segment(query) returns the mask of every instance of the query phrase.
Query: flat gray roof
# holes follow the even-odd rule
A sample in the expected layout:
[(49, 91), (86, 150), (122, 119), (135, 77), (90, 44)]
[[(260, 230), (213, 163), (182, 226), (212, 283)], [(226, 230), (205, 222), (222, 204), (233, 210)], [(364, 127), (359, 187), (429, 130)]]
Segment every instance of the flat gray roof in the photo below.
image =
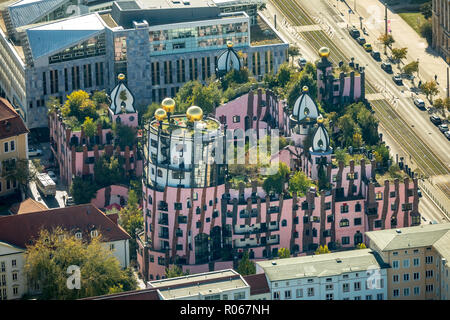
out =
[(391, 229), (366, 232), (365, 234), (381, 251), (388, 251), (416, 247), (431, 246), (447, 234), (450, 230), (450, 223), (442, 223), (440, 224), (423, 225), (398, 229)]
[(370, 249), (357, 249), (353, 250), (316, 255), (256, 262), (264, 271), (270, 281), (277, 281), (302, 278), (332, 276), (339, 275), (351, 272), (364, 271), (369, 270), (369, 267), (377, 267), (381, 268), (385, 267), (377, 254)]

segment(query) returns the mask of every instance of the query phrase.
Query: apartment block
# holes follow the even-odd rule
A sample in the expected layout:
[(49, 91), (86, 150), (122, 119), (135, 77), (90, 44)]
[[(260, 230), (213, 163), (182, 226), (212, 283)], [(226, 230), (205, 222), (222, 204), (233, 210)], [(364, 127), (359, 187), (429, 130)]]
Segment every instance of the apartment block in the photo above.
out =
[(450, 0), (432, 0), (432, 23), (433, 31), (432, 44), (433, 48), (437, 50), (444, 58), (450, 64)]

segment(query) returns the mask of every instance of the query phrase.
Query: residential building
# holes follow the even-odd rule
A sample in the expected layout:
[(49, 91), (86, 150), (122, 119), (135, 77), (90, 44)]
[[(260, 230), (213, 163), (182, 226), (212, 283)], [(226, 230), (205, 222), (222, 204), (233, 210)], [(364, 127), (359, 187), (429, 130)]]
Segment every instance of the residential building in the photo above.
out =
[(245, 278), (232, 269), (215, 271), (153, 281), (147, 283), (147, 289), (126, 292), (117, 294), (94, 297), (83, 299), (86, 300), (246, 300), (250, 299), (250, 285), (246, 282)]
[(250, 300), (271, 300), (271, 292), (268, 284), (266, 275), (264, 274), (252, 274), (254, 275), (250, 275), (244, 276), (245, 281), (250, 285)]
[(449, 282), (448, 267), (450, 248), (450, 223), (443, 223), (388, 230), (371, 231), (366, 233), (366, 243), (372, 249), (378, 252), (384, 261), (390, 266), (387, 271), (388, 300), (449, 300), (448, 286)]
[[(176, 264), (193, 273), (237, 267), (238, 260), (247, 250), (251, 259), (276, 258), (279, 248), (288, 248), (293, 255), (311, 254), (320, 246), (327, 245), (330, 250), (352, 248), (363, 241), (365, 231), (404, 227), (420, 224), (418, 208), (417, 179), (410, 178), (376, 181), (376, 162), (369, 153), (362, 154), (359, 163), (352, 160), (348, 165), (335, 161), (328, 134), (318, 108), (308, 92), (308, 88), (303, 88), (293, 106), (289, 107), (269, 91), (247, 94), (216, 109), (216, 118), (205, 116), (199, 106), (193, 106), (184, 114), (172, 114), (168, 117), (168, 105), (157, 111), (145, 130), (146, 144), (144, 150), (143, 199), (144, 229), (138, 239), (138, 263), (144, 279), (152, 280), (163, 276), (167, 267)], [(257, 181), (232, 185), (227, 179), (228, 160), (219, 157), (225, 155), (228, 145), (244, 145), (245, 138), (237, 130), (268, 128), (266, 135), (279, 128), (284, 137), (288, 138), (294, 143), (270, 154), (271, 163), (283, 162), (294, 172), (301, 169), (311, 180), (317, 180), (322, 169), (331, 187), (318, 193), (314, 187), (301, 196), (286, 194), (267, 194)], [(305, 155), (305, 141), (310, 133), (312, 137), (312, 144), (308, 151), (310, 157)], [(258, 135), (259, 129), (251, 133), (262, 139)], [(174, 103), (169, 109), (175, 110)]]
[(433, 48), (437, 50), (444, 58), (450, 64), (450, 0), (432, 0), (432, 26), (433, 30), (432, 43)]
[[(59, 171), (61, 182), (70, 187), (73, 178), (77, 176), (86, 178), (94, 176), (94, 166), (96, 161), (104, 154), (111, 156), (113, 155), (123, 160), (125, 172), (128, 175), (140, 177), (142, 173), (142, 162), (137, 151), (137, 143), (132, 144), (130, 143), (122, 150), (118, 143), (119, 137), (115, 136), (112, 127), (113, 124), (129, 126), (135, 129), (138, 125), (138, 114), (135, 107), (135, 98), (122, 78), (114, 88), (110, 94), (111, 104), (108, 110), (108, 117), (99, 116), (101, 121), (97, 121), (97, 129), (93, 137), (87, 137), (80, 123), (73, 124), (58, 111), (49, 114), (48, 118), (50, 133), (50, 147)], [(110, 197), (115, 195), (110, 193)]]
[(9, 212), (11, 214), (24, 214), (34, 212), (44, 211), (48, 208), (43, 204), (31, 198), (28, 198), (23, 201), (19, 203), (17, 203), (10, 207)]
[(18, 184), (16, 180), (5, 179), (4, 175), (9, 171), (14, 169), (16, 161), (26, 159), (28, 159), (28, 135), (29, 131), (20, 116), (6, 99), (0, 98), (0, 198), (10, 195), (18, 190)]
[(356, 249), (347, 251), (291, 258), (260, 261), (256, 263), (258, 273), (264, 273), (267, 278), (273, 300), (387, 300), (386, 266), (377, 253), (369, 249)]
[(73, 234), (78, 238), (87, 241), (97, 234), (101, 234), (104, 246), (113, 252), (123, 268), (128, 267), (130, 262), (129, 241), (130, 237), (126, 231), (117, 224), (117, 214), (107, 216), (91, 204), (51, 209), (43, 211), (0, 217), (0, 261), (0, 299), (19, 299), (26, 293), (30, 291), (35, 292), (40, 290), (36, 288), (29, 288), (24, 271), (25, 256), (26, 247), (32, 244), (39, 235), (40, 230), (45, 229), (50, 230), (59, 227)]
[[(128, 87), (136, 95), (136, 105), (145, 107), (152, 102), (160, 102), (167, 96), (174, 96), (181, 86), (191, 80), (198, 80), (204, 83), (214, 75), (217, 56), (226, 46), (227, 42), (232, 41), (236, 50), (241, 52), (242, 63), (260, 80), (267, 73), (276, 73), (280, 65), (288, 59), (288, 44), (277, 31), (272, 28), (264, 16), (257, 14), (251, 18), (245, 11), (224, 13), (229, 9), (206, 0), (177, 1), (155, 0), (131, 1), (114, 1), (109, 9), (67, 17), (68, 7), (72, 4), (67, 0), (58, 0), (56, 4), (50, 0), (24, 0), (7, 7), (0, 16), (0, 96), (6, 97), (20, 113), (29, 128), (44, 127), (48, 126), (46, 102), (52, 95), (64, 101), (68, 93), (78, 89), (89, 91), (105, 89), (110, 92), (117, 83), (117, 74), (125, 73)], [(230, 4), (229, 11), (238, 10), (236, 6)], [(251, 20), (256, 20), (256, 25), (251, 27)]]

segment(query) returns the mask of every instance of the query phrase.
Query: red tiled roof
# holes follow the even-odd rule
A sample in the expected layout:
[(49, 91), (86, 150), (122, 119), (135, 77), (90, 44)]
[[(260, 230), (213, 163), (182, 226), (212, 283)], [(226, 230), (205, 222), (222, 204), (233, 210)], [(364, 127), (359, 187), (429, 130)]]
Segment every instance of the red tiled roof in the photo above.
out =
[(107, 242), (130, 239), (130, 235), (121, 227), (108, 218), (105, 214), (92, 204), (85, 204), (83, 205), (73, 206), (30, 213), (0, 217), (0, 240), (9, 244), (24, 248), (28, 245), (32, 244), (32, 240), (36, 239), (39, 235), (40, 230), (44, 228), (50, 230), (60, 227), (70, 232), (81, 231), (84, 239), (89, 239), (91, 230), (96, 229), (103, 236), (103, 240)]
[(158, 293), (156, 288), (151, 288), (149, 289), (137, 290), (125, 292), (94, 297), (90, 297), (79, 300), (160, 300)]
[(0, 98), (0, 139), (3, 139), (22, 134), (29, 132), (25, 124), (20, 116), (14, 109), (12, 105), (4, 98)]
[(8, 210), (13, 214), (22, 214), (26, 213), (37, 212), (45, 210), (47, 210), (47, 207), (41, 203), (38, 202), (31, 198), (28, 198), (22, 202), (12, 205), (10, 209)]
[(271, 292), (270, 291), (268, 284), (267, 279), (264, 273), (259, 273), (261, 274), (248, 275), (243, 277), (245, 281), (249, 284), (250, 288), (250, 295), (257, 295), (267, 293)]

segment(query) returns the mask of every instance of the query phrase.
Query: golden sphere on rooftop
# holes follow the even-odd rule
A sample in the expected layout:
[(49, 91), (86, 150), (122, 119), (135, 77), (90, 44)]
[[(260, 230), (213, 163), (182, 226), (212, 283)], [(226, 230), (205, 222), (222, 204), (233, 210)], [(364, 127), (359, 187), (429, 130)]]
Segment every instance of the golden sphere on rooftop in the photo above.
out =
[(161, 104), (163, 109), (168, 113), (168, 112), (173, 113), (175, 109), (175, 103), (174, 99), (170, 98), (165, 98), (162, 102)]
[(322, 124), (324, 121), (324, 119), (322, 115), (319, 115), (317, 119), (317, 123)]
[(167, 114), (165, 110), (161, 108), (159, 108), (155, 111), (154, 116), (157, 121), (161, 121), (165, 119), (167, 116)]
[(122, 73), (120, 73), (117, 78), (118, 78), (119, 81), (123, 81), (125, 79), (125, 75)]
[(196, 106), (192, 106), (187, 109), (186, 114), (188, 121), (193, 122), (201, 120), (203, 117), (203, 111), (200, 107)]
[(330, 52), (329, 48), (325, 47), (323, 47), (319, 49), (319, 56), (322, 58), (328, 58), (330, 53)]
[(231, 41), (227, 41), (227, 47), (229, 48), (233, 47), (233, 42)]
[(308, 92), (309, 90), (308, 86), (303, 86), (302, 91), (304, 92)]

